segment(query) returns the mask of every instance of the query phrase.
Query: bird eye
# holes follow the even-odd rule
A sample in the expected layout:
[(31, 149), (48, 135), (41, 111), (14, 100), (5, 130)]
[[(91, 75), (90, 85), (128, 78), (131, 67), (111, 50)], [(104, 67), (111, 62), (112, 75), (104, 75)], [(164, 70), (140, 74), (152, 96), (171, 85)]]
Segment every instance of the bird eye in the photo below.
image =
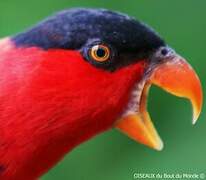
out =
[(104, 62), (108, 60), (109, 60), (110, 56), (110, 48), (105, 45), (97, 45), (93, 46), (90, 50), (90, 57), (94, 60), (98, 62)]

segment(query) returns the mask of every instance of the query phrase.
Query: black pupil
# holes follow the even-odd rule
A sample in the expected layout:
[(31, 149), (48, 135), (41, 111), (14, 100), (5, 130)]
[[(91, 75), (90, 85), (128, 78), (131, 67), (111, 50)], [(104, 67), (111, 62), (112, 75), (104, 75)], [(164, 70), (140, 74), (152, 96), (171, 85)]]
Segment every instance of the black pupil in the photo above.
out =
[(101, 48), (98, 48), (96, 52), (97, 56), (101, 58), (105, 57), (106, 53), (105, 49)]

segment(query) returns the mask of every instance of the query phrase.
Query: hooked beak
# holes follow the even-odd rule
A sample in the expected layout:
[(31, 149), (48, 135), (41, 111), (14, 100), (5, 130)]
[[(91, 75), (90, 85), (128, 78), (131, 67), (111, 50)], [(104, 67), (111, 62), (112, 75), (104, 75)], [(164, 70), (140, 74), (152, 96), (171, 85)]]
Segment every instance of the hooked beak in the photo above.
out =
[(185, 98), (189, 99), (192, 105), (193, 109), (193, 124), (195, 124), (201, 112), (202, 106), (203, 97), (201, 84), (199, 79), (197, 75), (190, 65), (182, 58), (177, 55), (172, 56), (172, 57), (165, 59), (163, 63), (156, 65), (145, 78), (139, 101), (139, 104), (135, 112), (130, 111), (124, 115), (116, 122), (115, 127), (128, 136), (136, 141), (146, 145), (157, 150), (163, 150), (163, 143), (156, 130), (150, 118), (150, 116), (147, 110), (147, 98), (149, 90), (152, 84), (153, 84), (174, 95)]

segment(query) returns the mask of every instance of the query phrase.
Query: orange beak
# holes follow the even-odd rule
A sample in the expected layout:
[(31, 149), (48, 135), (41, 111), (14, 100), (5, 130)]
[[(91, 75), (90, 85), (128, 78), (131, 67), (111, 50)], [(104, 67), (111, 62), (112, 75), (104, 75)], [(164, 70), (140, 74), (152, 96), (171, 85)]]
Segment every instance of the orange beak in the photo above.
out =
[(152, 84), (153, 84), (176, 96), (186, 98), (190, 100), (193, 108), (193, 124), (195, 124), (201, 112), (202, 106), (203, 97), (201, 84), (199, 79), (197, 75), (190, 65), (183, 59), (177, 55), (176, 55), (168, 59), (165, 59), (164, 63), (157, 65), (151, 72), (147, 78), (143, 89), (141, 95), (139, 107), (135, 113), (128, 114), (124, 116), (116, 123), (115, 127), (128, 136), (136, 141), (146, 145), (157, 150), (163, 150), (163, 143), (156, 130), (150, 118), (150, 116), (147, 110), (147, 98), (149, 90)]

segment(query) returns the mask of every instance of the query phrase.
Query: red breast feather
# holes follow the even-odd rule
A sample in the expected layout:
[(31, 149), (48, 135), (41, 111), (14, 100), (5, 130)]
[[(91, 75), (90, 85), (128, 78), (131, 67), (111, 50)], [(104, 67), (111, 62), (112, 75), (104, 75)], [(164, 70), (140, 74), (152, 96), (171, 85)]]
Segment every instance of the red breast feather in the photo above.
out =
[(77, 145), (95, 135), (112, 127), (113, 123), (118, 117), (126, 105), (131, 91), (135, 83), (140, 79), (145, 67), (143, 61), (126, 67), (114, 72), (109, 72), (92, 66), (84, 60), (79, 52), (66, 50), (50, 50), (46, 51), (36, 48), (15, 48), (7, 41), (8, 48), (1, 52), (0, 69), (0, 137), (1, 141), (0, 148), (0, 164), (4, 171), (0, 172), (0, 177), (6, 179), (32, 179), (38, 177), (49, 169), (69, 151)]

